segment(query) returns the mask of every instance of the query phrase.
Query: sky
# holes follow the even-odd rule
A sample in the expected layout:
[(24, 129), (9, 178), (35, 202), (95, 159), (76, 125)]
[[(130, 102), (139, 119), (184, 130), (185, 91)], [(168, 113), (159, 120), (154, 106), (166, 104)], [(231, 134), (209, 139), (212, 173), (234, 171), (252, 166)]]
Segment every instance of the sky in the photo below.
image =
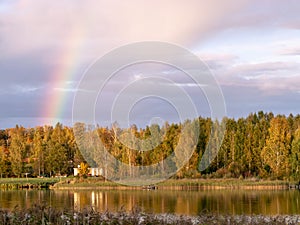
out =
[[(296, 0), (235, 0), (213, 1), (199, 0), (181, 1), (175, 0), (155, 1), (136, 0), (132, 1), (72, 0), (63, 0), (55, 2), (48, 0), (39, 1), (29, 0), (1, 0), (0, 5), (0, 128), (13, 127), (18, 124), (28, 127), (48, 124), (53, 125), (58, 122), (72, 126), (73, 104), (81, 82), (90, 67), (104, 55), (121, 46), (144, 41), (158, 41), (174, 44), (182, 47), (194, 54), (208, 66), (223, 94), (227, 117), (239, 118), (261, 110), (278, 114), (298, 114), (300, 110), (300, 3)], [(210, 105), (203, 91), (181, 71), (171, 66), (145, 62), (122, 69), (107, 81), (95, 105), (96, 123), (107, 126), (114, 122), (112, 116), (113, 107), (119, 102), (117, 98), (123, 93), (124, 88), (133, 87), (133, 91), (126, 93), (127, 100), (130, 104), (129, 112), (123, 114), (129, 121), (129, 125), (134, 123), (141, 127), (152, 123), (175, 122), (180, 121), (180, 105), (176, 106), (160, 96), (148, 96), (137, 98), (132, 96), (142, 95), (144, 90), (153, 86), (159, 87), (158, 77), (182, 89), (189, 96), (196, 108), (199, 116), (211, 116)], [(172, 97), (180, 99), (182, 94), (180, 91)], [(131, 103), (130, 99), (141, 99)], [(130, 86), (134, 82), (141, 85)]]

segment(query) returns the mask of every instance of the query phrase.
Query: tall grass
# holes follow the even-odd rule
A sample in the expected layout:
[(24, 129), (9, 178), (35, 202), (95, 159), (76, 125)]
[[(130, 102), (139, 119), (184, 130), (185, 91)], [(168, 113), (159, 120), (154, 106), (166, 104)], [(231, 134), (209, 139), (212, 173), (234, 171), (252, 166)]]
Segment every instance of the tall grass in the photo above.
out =
[(12, 224), (23, 225), (52, 224), (72, 224), (76, 225), (83, 224), (88, 224), (92, 225), (96, 224), (107, 225), (115, 225), (119, 224), (134, 225), (148, 225), (152, 224), (173, 225), (215, 224), (280, 224), (300, 224), (300, 215), (263, 216), (257, 215), (248, 216), (246, 215), (235, 216), (225, 215), (202, 214), (194, 217), (190, 216), (182, 216), (171, 214), (144, 214), (138, 207), (134, 207), (129, 213), (122, 210), (116, 213), (107, 212), (96, 212), (91, 208), (80, 211), (69, 211), (65, 210), (63, 211), (42, 205), (35, 205), (25, 210), (16, 208), (12, 211), (0, 210), (0, 224), (10, 225)]

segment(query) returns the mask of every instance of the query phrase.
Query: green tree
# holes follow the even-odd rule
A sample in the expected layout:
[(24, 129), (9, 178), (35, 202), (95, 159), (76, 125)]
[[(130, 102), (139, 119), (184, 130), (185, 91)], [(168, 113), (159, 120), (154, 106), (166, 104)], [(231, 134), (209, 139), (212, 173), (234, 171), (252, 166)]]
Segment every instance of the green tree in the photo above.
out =
[(291, 168), (292, 172), (292, 175), (295, 179), (299, 179), (300, 177), (300, 128), (298, 128), (295, 132), (293, 141), (292, 142), (291, 152), (290, 159)]
[(24, 167), (25, 152), (26, 148), (25, 135), (25, 128), (17, 126), (15, 128), (11, 129), (9, 134), (10, 138), (9, 155), (9, 160), (11, 164), (11, 169), (13, 174), (16, 176), (20, 177), (23, 171)]
[(51, 134), (50, 138), (47, 142), (46, 149), (45, 165), (50, 174), (50, 176), (54, 174), (59, 174), (57, 175), (65, 174), (68, 172), (69, 162), (68, 164), (67, 155), (67, 142), (64, 130), (62, 124), (58, 123), (57, 123)]
[(5, 152), (5, 148), (4, 146), (0, 146), (0, 174), (2, 179), (3, 175), (7, 174), (7, 168), (8, 170), (7, 163), (7, 153)]
[(194, 153), (196, 154), (196, 149), (198, 141), (199, 133), (198, 134), (199, 129), (199, 125), (198, 121), (194, 120), (194, 121), (187, 120), (182, 125), (180, 133), (180, 136), (174, 152), (175, 152), (175, 161), (177, 169), (180, 169), (179, 173), (177, 173), (178, 178), (179, 177), (183, 177), (187, 173), (190, 168), (189, 167), (189, 160)]

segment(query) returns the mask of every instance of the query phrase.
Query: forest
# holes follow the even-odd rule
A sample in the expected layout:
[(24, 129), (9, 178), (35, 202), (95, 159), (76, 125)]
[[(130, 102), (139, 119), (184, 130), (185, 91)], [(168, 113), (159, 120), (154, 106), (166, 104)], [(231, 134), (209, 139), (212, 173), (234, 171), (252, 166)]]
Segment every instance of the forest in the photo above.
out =
[[(88, 163), (90, 167), (97, 167), (96, 154), (100, 161), (105, 161), (99, 152), (99, 147), (93, 139), (78, 145), (79, 138), (89, 139), (93, 136), (86, 135), (90, 132), (96, 132), (99, 139), (107, 151), (117, 159), (122, 162), (133, 167), (149, 165), (159, 162), (173, 153), (180, 142), (183, 147), (174, 154), (183, 154), (185, 146), (190, 141), (179, 141), (184, 124), (170, 124), (166, 122), (163, 126), (153, 124), (144, 128), (138, 128), (134, 125), (128, 128), (118, 128), (115, 124), (110, 127), (104, 127), (98, 126), (94, 129), (82, 123), (77, 123), (73, 127), (63, 126), (60, 122), (54, 126), (40, 126), (32, 128), (27, 128), (17, 125), (13, 128), (8, 128), (0, 131), (0, 177), (48, 176), (67, 175), (73, 175), (73, 168), (84, 162)], [(225, 118), (221, 121), (200, 117), (192, 121), (186, 121), (185, 124), (192, 124), (196, 121), (198, 130), (195, 148), (189, 161), (174, 174), (172, 178), (248, 178), (271, 179), (288, 179), (299, 180), (300, 159), (300, 115), (277, 115), (261, 112), (251, 113), (245, 118)], [(204, 154), (209, 141), (213, 149), (220, 149), (205, 170), (200, 170), (199, 164)], [(221, 136), (217, 133), (215, 128), (224, 125), (225, 129)], [(169, 164), (160, 166), (167, 167), (172, 167), (172, 163), (176, 165), (176, 160), (171, 160)], [(122, 167), (117, 165), (112, 170), (122, 171)], [(126, 176), (135, 176), (134, 171), (130, 171)], [(139, 141), (146, 140), (152, 135), (151, 141)], [(143, 149), (152, 149), (149, 151), (140, 151)], [(153, 177), (158, 171), (152, 171)], [(139, 146), (142, 142), (143, 147)]]

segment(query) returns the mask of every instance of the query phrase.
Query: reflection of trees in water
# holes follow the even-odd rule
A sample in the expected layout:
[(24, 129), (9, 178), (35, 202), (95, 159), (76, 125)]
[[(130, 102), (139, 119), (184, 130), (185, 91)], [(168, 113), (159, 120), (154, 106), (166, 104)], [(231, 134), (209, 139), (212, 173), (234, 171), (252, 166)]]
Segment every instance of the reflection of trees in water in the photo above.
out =
[(15, 191), (1, 191), (0, 196), (1, 208), (10, 209), (14, 209), (16, 205), (19, 209), (28, 208), (34, 204), (45, 204), (52, 207), (63, 210), (68, 208), (78, 210), (91, 207), (95, 210), (101, 212), (108, 210), (111, 211), (119, 211), (122, 209), (128, 211), (132, 210), (136, 206), (140, 207), (143, 211), (151, 213), (170, 213), (196, 215), (202, 212), (210, 212), (220, 214), (262, 214), (266, 215), (287, 214), (297, 214), (300, 210), (300, 204), (298, 201), (300, 198), (300, 192), (296, 190), (290, 191), (283, 191), (235, 190), (221, 190), (199, 191), (163, 191), (157, 190), (153, 191), (141, 190), (126, 190), (121, 191), (113, 190), (102, 191), (98, 190), (67, 191), (63, 190), (49, 190), (45, 191), (37, 190), (19, 190)]
[(109, 210), (112, 211), (117, 211), (121, 209), (129, 211), (137, 206), (146, 212), (155, 213), (170, 213), (196, 215), (202, 212), (210, 212), (220, 214), (265, 214), (269, 215), (282, 214), (289, 214), (296, 213), (300, 210), (300, 206), (296, 200), (299, 196), (299, 192), (289, 191), (236, 191), (225, 190), (221, 191), (191, 191), (187, 192), (183, 191), (93, 191), (89, 192), (83, 191), (74, 193), (81, 196), (80, 206), (83, 208), (87, 206), (93, 206), (94, 210), (101, 211)]

